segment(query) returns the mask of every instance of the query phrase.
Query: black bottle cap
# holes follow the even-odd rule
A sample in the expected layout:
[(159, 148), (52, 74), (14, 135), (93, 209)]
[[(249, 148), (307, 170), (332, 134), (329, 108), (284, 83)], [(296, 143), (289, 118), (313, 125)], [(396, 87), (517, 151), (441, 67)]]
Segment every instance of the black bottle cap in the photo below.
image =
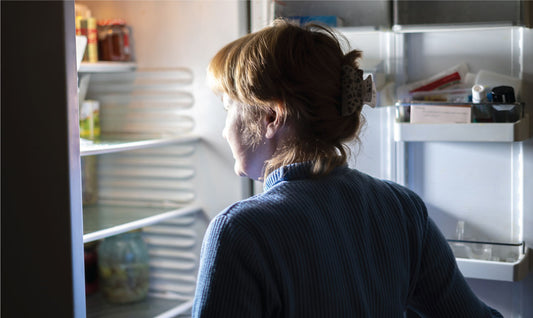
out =
[(493, 88), (491, 93), (492, 97), (492, 101), (498, 103), (514, 103), (515, 101), (514, 89), (512, 87), (508, 86), (498, 86)]

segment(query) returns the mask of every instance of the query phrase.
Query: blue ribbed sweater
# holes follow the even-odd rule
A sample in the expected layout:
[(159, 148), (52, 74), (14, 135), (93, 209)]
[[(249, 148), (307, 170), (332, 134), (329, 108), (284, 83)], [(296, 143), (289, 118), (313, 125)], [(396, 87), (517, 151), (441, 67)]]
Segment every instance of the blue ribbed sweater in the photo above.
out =
[(192, 313), (192, 317), (306, 317), (403, 317), (405, 310), (409, 308), (427, 317), (502, 317), (499, 313), (485, 305), (471, 291), (457, 267), (449, 246), (428, 215), (424, 204), (415, 193), (394, 183), (378, 180), (346, 166), (337, 168), (324, 178), (309, 178), (309, 164), (293, 164), (274, 171), (266, 179), (263, 193), (234, 204), (215, 217), (210, 224), (203, 242), (196, 294)]

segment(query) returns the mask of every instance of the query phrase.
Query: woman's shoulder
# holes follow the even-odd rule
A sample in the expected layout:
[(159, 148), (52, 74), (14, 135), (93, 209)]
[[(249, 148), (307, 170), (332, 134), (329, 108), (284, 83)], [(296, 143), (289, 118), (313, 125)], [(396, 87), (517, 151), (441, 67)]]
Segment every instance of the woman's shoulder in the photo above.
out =
[(257, 218), (264, 218), (268, 211), (273, 210), (268, 207), (273, 203), (263, 194), (258, 194), (236, 202), (227, 207), (218, 214), (215, 218), (224, 218), (226, 223), (237, 224), (241, 225), (251, 223), (257, 223)]
[(359, 179), (361, 183), (373, 191), (390, 192), (400, 196), (408, 197), (417, 200), (421, 200), (417, 193), (407, 187), (396, 182), (391, 180), (385, 179), (380, 179), (355, 169), (350, 169), (355, 176), (354, 177)]
[(344, 174), (349, 181), (357, 191), (359, 196), (369, 204), (375, 207), (386, 208), (404, 213), (412, 214), (421, 216), (423, 219), (427, 218), (427, 212), (425, 204), (419, 195), (414, 191), (405, 186), (390, 180), (377, 178), (356, 169), (347, 169)]

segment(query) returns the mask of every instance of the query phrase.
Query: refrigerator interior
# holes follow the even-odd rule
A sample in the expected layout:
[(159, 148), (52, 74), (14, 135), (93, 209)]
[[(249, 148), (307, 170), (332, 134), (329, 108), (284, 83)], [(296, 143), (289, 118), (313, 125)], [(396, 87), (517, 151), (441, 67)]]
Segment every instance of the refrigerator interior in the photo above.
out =
[(130, 27), (134, 58), (132, 63), (82, 63), (79, 72), (80, 98), (100, 101), (101, 138), (99, 142), (82, 141), (81, 152), (82, 168), (91, 164), (96, 167), (91, 178), (84, 178), (85, 195), (92, 181), (96, 201), (84, 206), (84, 240), (86, 244), (142, 227), (150, 258), (150, 287), (147, 300), (126, 306), (109, 305), (100, 293), (87, 295), (87, 317), (173, 317), (187, 312), (192, 305), (201, 243), (209, 220), (228, 205), (248, 195), (247, 180), (236, 176), (233, 171), (233, 157), (222, 136), (225, 114), (220, 99), (207, 89), (205, 74), (209, 60), (222, 46), (245, 33), (247, 24), (245, 2), (239, 1), (78, 1), (90, 9), (92, 16), (98, 19), (123, 18)]
[[(3, 312), (15, 316), (52, 314), (84, 317), (87, 302), (88, 316), (139, 317), (153, 316), (170, 317), (188, 311), (197, 261), (190, 256), (196, 252), (208, 219), (230, 203), (246, 195), (242, 179), (234, 176), (230, 151), (221, 136), (225, 116), (220, 102), (205, 86), (205, 68), (209, 59), (221, 46), (246, 32), (245, 2), (235, 1), (86, 1), (94, 16), (100, 18), (122, 17), (132, 26), (136, 71), (81, 71), (90, 74), (89, 96), (115, 95), (105, 89), (119, 89), (116, 100), (101, 105), (103, 132), (138, 140), (90, 146), (82, 145), (81, 158), (97, 158), (100, 205), (93, 206), (93, 214), (103, 213), (103, 218), (83, 221), (89, 227), (83, 230), (83, 241), (87, 243), (137, 228), (144, 227), (153, 257), (152, 273), (159, 297), (130, 306), (109, 306), (92, 297), (86, 301), (83, 296), (81, 209), (79, 146), (76, 100), (74, 46), (74, 10), (72, 2), (47, 2), (26, 4), (18, 1), (2, 1), (2, 43), (10, 62), (1, 67), (11, 80), (2, 82), (2, 151), (2, 179), (10, 182), (2, 191), (2, 270), (8, 269), (10, 275), (2, 275)], [(394, 99), (394, 86), (426, 77), (460, 62), (466, 62), (473, 73), (485, 69), (521, 78), (523, 84), (522, 99), (526, 104), (526, 112), (531, 118), (533, 32), (511, 21), (503, 24), (460, 28), (418, 26), (411, 30), (402, 26), (358, 25), (347, 18), (344, 31), (354, 47), (365, 50), (364, 70), (382, 79), (379, 108), (364, 110), (368, 123), (362, 134), (362, 145), (354, 148), (350, 164), (377, 177), (394, 180), (417, 190), (428, 204), (429, 212), (447, 236), (455, 236), (458, 220), (464, 220), (465, 235), (482, 239), (524, 241), (529, 250), (533, 240), (533, 142), (531, 138), (514, 140), (514, 124), (504, 124), (503, 128), (511, 128), (510, 140), (488, 141), (485, 133), (494, 135), (495, 125), (477, 126), (467, 125), (449, 140), (449, 133), (458, 131), (457, 126), (417, 127), (395, 122)], [(533, 284), (532, 265), (525, 269), (526, 277), (516, 276), (516, 263), (458, 259), (471, 286), (480, 297), (509, 317), (533, 317)], [(154, 91), (154, 81), (164, 90), (171, 87), (170, 95), (179, 97), (176, 108), (125, 106), (131, 89), (139, 90), (139, 96)], [(275, 10), (272, 1), (252, 0), (252, 16), (267, 22)], [(160, 125), (154, 123), (168, 116), (186, 119), (175, 127), (167, 121)], [(134, 83), (141, 74), (150, 78), (150, 82)], [(35, 37), (35, 24), (47, 25)], [(393, 6), (382, 6), (390, 13), (398, 1), (392, 1)], [(124, 117), (126, 121), (112, 121), (113, 116)], [(191, 130), (182, 136), (182, 128)], [(147, 120), (148, 126), (136, 125)], [(20, 98), (28, 94), (37, 98)]]
[[(412, 126), (396, 124), (395, 89), (399, 85), (423, 79), (460, 63), (467, 63), (470, 73), (488, 70), (522, 79), (521, 100), (526, 103), (526, 115), (531, 116), (531, 90), (533, 69), (526, 63), (533, 55), (533, 33), (530, 29), (509, 25), (463, 26), (459, 29), (448, 26), (412, 29), (388, 25), (386, 17), (392, 9), (389, 2), (380, 1), (373, 3), (362, 1), (352, 4), (339, 2), (326, 8), (315, 1), (289, 1), (290, 5), (276, 8), (275, 15), (322, 15), (350, 12), (365, 5), (377, 14), (377, 23), (353, 23), (361, 18), (346, 16), (341, 30), (353, 48), (364, 50), (362, 68), (374, 77), (379, 93), (379, 108), (363, 110), (367, 121), (360, 145), (353, 145), (350, 165), (377, 177), (393, 180), (409, 187), (419, 193), (427, 204), (429, 213), (449, 240), (457, 238), (458, 225), (463, 224), (462, 238), (466, 240), (510, 244), (512, 246), (479, 244), (455, 245), (458, 258), (461, 269), (478, 295), (508, 317), (525, 317), (532, 314), (533, 308), (526, 300), (533, 295), (533, 282), (526, 248), (512, 244), (532, 245), (533, 201), (527, 194), (533, 191), (533, 157), (533, 139), (494, 142), (484, 135), (475, 140), (470, 134), (480, 131), (471, 125), (460, 137), (449, 138), (444, 131), (455, 127), (431, 128), (414, 131), (415, 136), (437, 135), (431, 140), (410, 139)], [(147, 240), (160, 242), (149, 246), (154, 256), (175, 234), (183, 243), (181, 253), (198, 253), (198, 244), (209, 218), (229, 204), (246, 195), (246, 180), (233, 176), (231, 155), (221, 135), (225, 114), (217, 99), (205, 88), (205, 68), (209, 59), (222, 45), (245, 33), (245, 4), (240, 1), (156, 1), (96, 2), (84, 2), (99, 19), (122, 17), (132, 26), (136, 71), (117, 74), (92, 74), (87, 97), (101, 100), (102, 134), (147, 137), (158, 136), (177, 138), (176, 142), (153, 148), (98, 155), (99, 199), (101, 203), (161, 208), (199, 207), (145, 227)], [(152, 292), (169, 298), (190, 297), (196, 263), (192, 259), (170, 256), (160, 261), (155, 258), (151, 267), (154, 280)], [(176, 97), (180, 108), (153, 107), (161, 100), (152, 100), (143, 104), (137, 100), (153, 94)], [(195, 233), (179, 226), (192, 215)], [(254, 1), (267, 11), (272, 9), (272, 3)], [(200, 138), (180, 140), (182, 133)], [(94, 305), (89, 298), (88, 311)], [(533, 131), (529, 123), (525, 131)]]
[[(344, 25), (339, 30), (348, 39), (350, 46), (363, 51), (362, 69), (368, 74), (372, 74), (378, 90), (378, 107), (372, 109), (365, 106), (363, 113), (367, 122), (361, 133), (361, 143), (352, 143), (349, 165), (379, 178), (389, 179), (409, 187), (421, 195), (428, 207), (428, 212), (448, 239), (460, 239), (477, 243), (451, 243), (460, 269), (479, 297), (502, 312), (505, 317), (527, 317), (532, 315), (533, 308), (528, 300), (533, 296), (533, 277), (530, 256), (533, 239), (533, 201), (532, 197), (533, 149), (532, 95), (533, 71), (531, 63), (533, 56), (533, 33), (531, 29), (519, 26), (527, 19), (528, 4), (514, 2), (505, 4), (506, 15), (482, 15), (473, 20), (466, 14), (428, 19), (431, 14), (422, 17), (419, 11), (424, 6), (429, 13), (444, 5), (453, 12), (472, 6), (475, 2), (457, 2), (455, 9), (440, 1), (422, 3), (397, 1), (388, 4), (365, 1), (332, 3), (327, 9), (321, 3), (313, 1), (284, 1), (259, 12), (274, 12), (275, 16), (311, 16), (336, 15)], [(496, 124), (429, 124), (409, 125), (397, 121), (396, 90), (398, 86), (427, 78), (462, 63), (466, 63), (469, 72), (475, 74), (485, 70), (521, 79), (520, 101), (525, 102), (524, 117), (516, 123)], [(356, 14), (374, 16), (379, 13), (367, 11), (378, 6), (386, 13), (394, 12), (393, 26), (385, 27), (378, 19), (366, 24), (350, 13), (356, 7), (360, 11)], [(426, 24), (403, 15), (409, 5)], [(260, 192), (261, 185), (256, 183), (256, 192)]]
[[(474, 12), (467, 9), (480, 4), (474, 1), (447, 3), (443, 1), (377, 1), (333, 2), (327, 7), (316, 1), (283, 1), (270, 7), (264, 6), (254, 15), (260, 18), (267, 12), (273, 12), (274, 16), (299, 17), (335, 15), (342, 26), (339, 31), (349, 40), (350, 46), (363, 51), (362, 69), (368, 74), (372, 74), (378, 90), (378, 107), (372, 109), (365, 106), (363, 113), (367, 122), (361, 133), (361, 143), (352, 144), (349, 165), (379, 178), (389, 179), (409, 187), (421, 195), (428, 207), (428, 212), (448, 239), (460, 239), (477, 243), (451, 242), (460, 269), (479, 297), (502, 312), (505, 317), (528, 317), (533, 315), (533, 307), (528, 300), (533, 296), (533, 277), (530, 256), (533, 239), (533, 198), (529, 194), (533, 193), (533, 142), (532, 101), (533, 69), (530, 62), (533, 57), (533, 34), (532, 29), (520, 26), (530, 23), (532, 8), (528, 1), (511, 1), (498, 3), (498, 14), (487, 6)], [(524, 117), (517, 122), (501, 124), (410, 124), (397, 121), (398, 108), (394, 107), (398, 97), (396, 90), (398, 86), (427, 78), (462, 63), (466, 63), (469, 72), (475, 74), (485, 70), (520, 79), (522, 87), (519, 100), (525, 103)], [(392, 25), (383, 22), (379, 18), (368, 21), (359, 17), (376, 16), (392, 14)], [(441, 14), (444, 7), (448, 14)]]

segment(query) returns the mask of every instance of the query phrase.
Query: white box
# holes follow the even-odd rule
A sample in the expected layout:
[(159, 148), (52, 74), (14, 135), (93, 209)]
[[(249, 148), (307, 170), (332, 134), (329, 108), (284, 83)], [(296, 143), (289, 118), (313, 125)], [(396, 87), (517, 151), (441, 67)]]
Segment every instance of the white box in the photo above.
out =
[(449, 105), (444, 106), (436, 105), (431, 105), (411, 105), (410, 114), (410, 123), (471, 123), (471, 106), (467, 104)]

